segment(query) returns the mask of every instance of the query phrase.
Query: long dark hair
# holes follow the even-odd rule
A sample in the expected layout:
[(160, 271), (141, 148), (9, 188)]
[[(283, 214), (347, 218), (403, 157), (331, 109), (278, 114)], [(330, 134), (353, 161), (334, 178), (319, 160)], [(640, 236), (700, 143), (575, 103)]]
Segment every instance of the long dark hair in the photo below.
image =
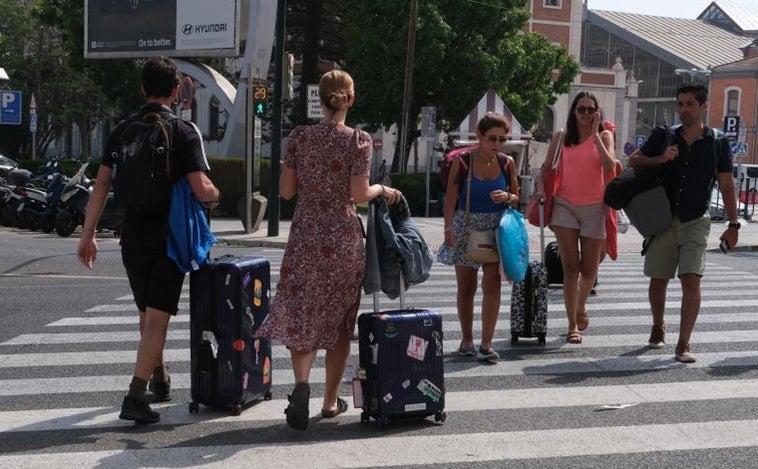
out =
[[(566, 130), (564, 140), (564, 146), (571, 146), (579, 143), (579, 133), (577, 120), (575, 114), (575, 110), (580, 99), (588, 98), (593, 100), (595, 108), (599, 109), (597, 98), (591, 92), (585, 91), (580, 91), (575, 97), (570, 107), (566, 126)], [(598, 131), (602, 131), (602, 122), (601, 120), (599, 127)]]

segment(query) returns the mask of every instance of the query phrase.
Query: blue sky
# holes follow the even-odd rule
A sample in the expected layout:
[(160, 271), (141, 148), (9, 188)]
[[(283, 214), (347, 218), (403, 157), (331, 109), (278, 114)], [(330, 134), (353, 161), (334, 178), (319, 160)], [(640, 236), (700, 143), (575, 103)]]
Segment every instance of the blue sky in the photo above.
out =
[(710, 4), (712, 0), (607, 0), (588, 0), (588, 8), (591, 9), (617, 11), (670, 17), (695, 18)]

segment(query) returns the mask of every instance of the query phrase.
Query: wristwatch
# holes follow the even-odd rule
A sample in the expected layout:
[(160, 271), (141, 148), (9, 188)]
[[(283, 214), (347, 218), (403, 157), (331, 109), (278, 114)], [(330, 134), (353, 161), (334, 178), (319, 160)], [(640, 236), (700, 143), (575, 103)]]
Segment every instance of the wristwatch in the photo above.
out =
[(729, 222), (728, 224), (728, 228), (733, 228), (737, 230), (739, 230), (741, 226), (740, 222), (738, 221), (734, 221), (736, 222)]

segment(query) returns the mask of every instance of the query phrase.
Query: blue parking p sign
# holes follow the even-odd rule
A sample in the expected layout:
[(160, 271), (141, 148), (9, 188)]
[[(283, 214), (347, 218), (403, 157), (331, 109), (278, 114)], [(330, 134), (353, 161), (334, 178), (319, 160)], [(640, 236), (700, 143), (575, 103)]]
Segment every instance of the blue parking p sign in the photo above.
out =
[(635, 148), (639, 149), (643, 146), (645, 142), (647, 137), (644, 135), (636, 135), (634, 138), (634, 144)]
[(20, 91), (0, 91), (0, 124), (21, 125), (22, 119), (22, 95)]

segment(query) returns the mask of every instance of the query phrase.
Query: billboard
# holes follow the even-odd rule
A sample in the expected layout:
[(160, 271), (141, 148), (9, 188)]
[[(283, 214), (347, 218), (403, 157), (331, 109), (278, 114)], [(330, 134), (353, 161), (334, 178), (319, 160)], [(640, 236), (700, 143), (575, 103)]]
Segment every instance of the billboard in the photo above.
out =
[(85, 58), (138, 58), (161, 55), (179, 57), (218, 56), (239, 56), (240, 30), (240, 0), (85, 0), (85, 36), (84, 52)]

